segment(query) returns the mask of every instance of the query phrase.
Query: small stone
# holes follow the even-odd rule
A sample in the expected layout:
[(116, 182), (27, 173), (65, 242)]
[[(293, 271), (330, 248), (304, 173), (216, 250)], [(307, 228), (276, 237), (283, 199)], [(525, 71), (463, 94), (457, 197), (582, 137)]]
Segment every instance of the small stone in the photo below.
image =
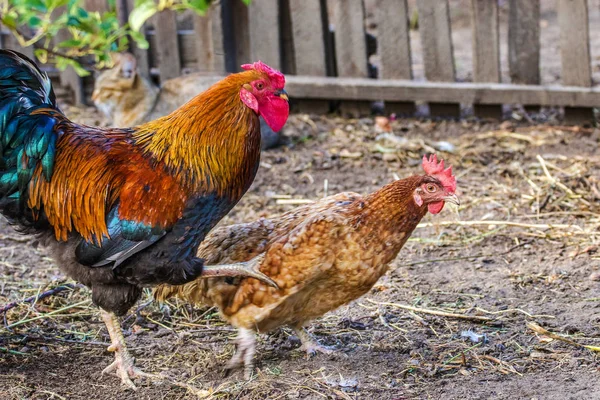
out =
[(600, 271), (596, 271), (592, 273), (591, 273), (588, 278), (589, 279), (593, 281), (600, 281)]

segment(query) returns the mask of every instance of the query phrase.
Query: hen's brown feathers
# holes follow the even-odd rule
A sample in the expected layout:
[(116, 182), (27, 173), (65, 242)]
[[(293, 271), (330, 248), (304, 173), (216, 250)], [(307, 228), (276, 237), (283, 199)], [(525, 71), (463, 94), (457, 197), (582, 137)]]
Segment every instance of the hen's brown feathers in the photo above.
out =
[(223, 227), (213, 230), (199, 249), (198, 257), (207, 258), (207, 262), (227, 263), (247, 261), (264, 252), (265, 257), (259, 269), (278, 283), (279, 291), (254, 279), (243, 279), (232, 283), (222, 279), (200, 280), (181, 286), (160, 286), (155, 293), (160, 301), (175, 295), (192, 302), (217, 306), (227, 320), (237, 327), (266, 331), (285, 324), (300, 325), (366, 293), (387, 269), (426, 211), (415, 205), (410, 194), (424, 177), (415, 177), (388, 185), (372, 195), (363, 197), (355, 193), (341, 193), (295, 209), (278, 217), (250, 223)]

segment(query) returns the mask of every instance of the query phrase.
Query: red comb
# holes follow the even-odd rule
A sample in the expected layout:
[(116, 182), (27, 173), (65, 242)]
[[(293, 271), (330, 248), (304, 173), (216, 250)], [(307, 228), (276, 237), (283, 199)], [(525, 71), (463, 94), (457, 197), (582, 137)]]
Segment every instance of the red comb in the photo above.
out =
[(456, 179), (452, 172), (452, 168), (451, 166), (444, 170), (444, 162), (442, 159), (438, 164), (438, 160), (436, 154), (432, 154), (428, 160), (426, 155), (424, 155), (422, 163), (423, 168), (427, 175), (431, 176), (437, 179), (441, 182), (445, 189), (453, 193), (455, 192), (456, 188)]
[(252, 64), (244, 64), (240, 67), (245, 70), (254, 70), (266, 73), (271, 81), (272, 84), (275, 89), (283, 89), (285, 85), (285, 79), (284, 75), (280, 72), (272, 68), (266, 64), (260, 61), (258, 61)]

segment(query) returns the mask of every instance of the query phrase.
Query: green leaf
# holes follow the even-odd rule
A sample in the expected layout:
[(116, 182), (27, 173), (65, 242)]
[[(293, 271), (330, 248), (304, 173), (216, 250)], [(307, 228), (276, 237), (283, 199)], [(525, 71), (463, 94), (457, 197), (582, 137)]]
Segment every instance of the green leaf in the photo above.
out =
[(36, 28), (40, 26), (42, 22), (42, 21), (39, 17), (35, 16), (33, 16), (29, 18), (28, 25), (32, 28)]
[(147, 49), (149, 48), (149, 44), (145, 37), (145, 36), (142, 32), (136, 31), (132, 31), (129, 33), (131, 37), (136, 43), (139, 48), (143, 49)]
[(249, 6), (252, 0), (242, 0), (243, 3), (248, 6), (248, 4)]
[(129, 19), (129, 23), (133, 31), (140, 31), (140, 30), (144, 23), (158, 11), (156, 5), (153, 1), (147, 1), (142, 3), (133, 10), (130, 14)]
[(206, 12), (210, 6), (209, 2), (206, 0), (190, 0), (188, 4), (187, 4), (189, 8), (190, 8), (198, 14), (202, 16), (205, 15)]
[(88, 13), (84, 8), (78, 7), (77, 10), (77, 15), (79, 18), (83, 18), (85, 19), (89, 18), (89, 14)]
[(8, 15), (3, 15), (1, 19), (2, 24), (6, 26), (8, 28), (12, 30), (15, 30), (17, 25), (17, 22), (15, 18), (11, 15), (6, 14)]
[(72, 61), (71, 66), (73, 67), (75, 71), (80, 77), (89, 76), (90, 74), (90, 72), (82, 67), (79, 63), (73, 60)]
[(60, 42), (58, 45), (59, 48), (72, 48), (81, 47), (82, 43), (82, 41), (78, 39), (71, 39)]

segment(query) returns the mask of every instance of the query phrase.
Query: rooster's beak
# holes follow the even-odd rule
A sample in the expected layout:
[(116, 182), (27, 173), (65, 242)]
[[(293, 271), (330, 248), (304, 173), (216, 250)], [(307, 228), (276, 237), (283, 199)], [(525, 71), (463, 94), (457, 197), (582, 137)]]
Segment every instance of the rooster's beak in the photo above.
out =
[(289, 99), (288, 95), (286, 91), (282, 89), (278, 90), (277, 90), (274, 94), (279, 97), (286, 101), (289, 101)]
[(447, 202), (455, 204), (458, 206), (460, 206), (460, 202), (458, 197), (457, 195), (452, 193), (444, 197), (444, 201)]

